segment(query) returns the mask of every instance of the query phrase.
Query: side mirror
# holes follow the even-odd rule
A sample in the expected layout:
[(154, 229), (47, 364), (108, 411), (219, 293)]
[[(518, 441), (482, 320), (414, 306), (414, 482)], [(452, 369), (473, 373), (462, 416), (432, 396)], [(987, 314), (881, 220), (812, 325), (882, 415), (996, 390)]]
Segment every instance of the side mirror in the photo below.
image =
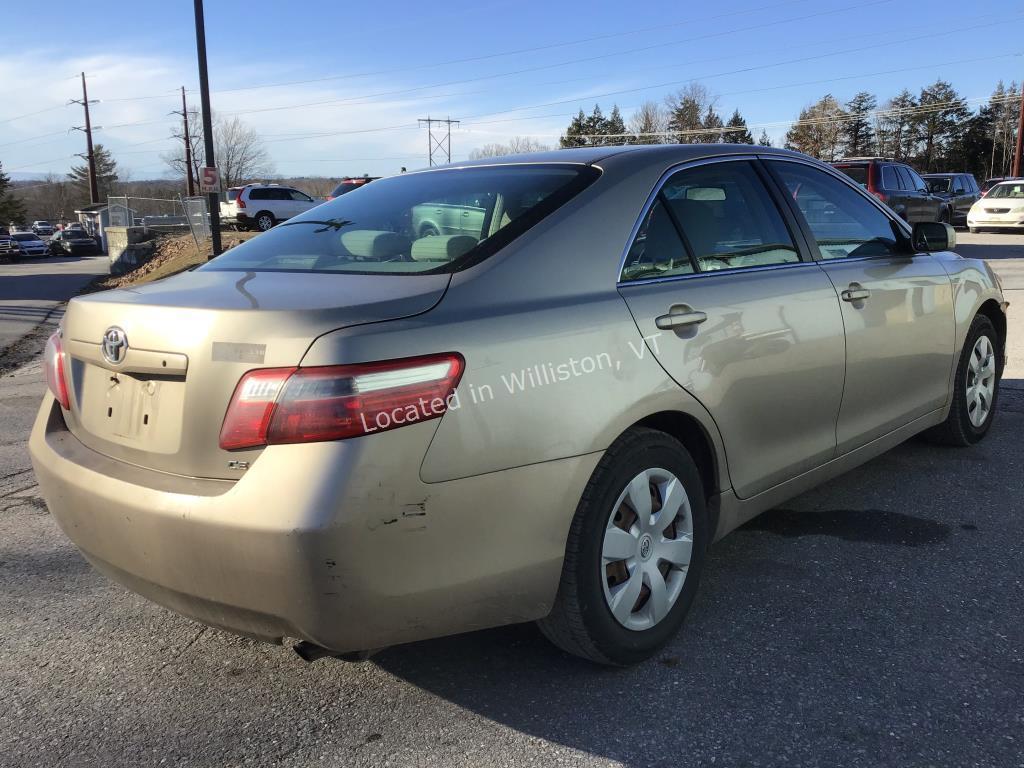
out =
[(948, 250), (956, 246), (956, 233), (952, 226), (943, 222), (918, 222), (913, 226), (912, 241), (914, 249), (918, 251), (933, 252)]

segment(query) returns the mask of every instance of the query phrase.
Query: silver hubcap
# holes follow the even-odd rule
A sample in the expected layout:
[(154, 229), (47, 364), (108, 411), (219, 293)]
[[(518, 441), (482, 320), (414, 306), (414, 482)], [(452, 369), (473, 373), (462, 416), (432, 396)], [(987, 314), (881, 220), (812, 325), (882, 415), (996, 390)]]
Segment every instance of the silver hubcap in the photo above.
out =
[(273, 225), (273, 221), (270, 217), (264, 216), (258, 220), (258, 224), (260, 228), (265, 231), (270, 229)]
[(606, 526), (602, 549), (602, 580), (606, 602), (616, 620), (627, 629), (639, 631), (651, 628), (666, 616), (681, 594), (691, 559), (693, 540), (692, 516), (688, 497), (681, 481), (668, 470), (653, 468), (640, 473), (624, 489), (613, 507)]
[(991, 410), (994, 396), (996, 376), (996, 363), (992, 344), (988, 336), (982, 335), (977, 339), (971, 354), (966, 375), (966, 396), (969, 419), (975, 427), (981, 427), (985, 422)]

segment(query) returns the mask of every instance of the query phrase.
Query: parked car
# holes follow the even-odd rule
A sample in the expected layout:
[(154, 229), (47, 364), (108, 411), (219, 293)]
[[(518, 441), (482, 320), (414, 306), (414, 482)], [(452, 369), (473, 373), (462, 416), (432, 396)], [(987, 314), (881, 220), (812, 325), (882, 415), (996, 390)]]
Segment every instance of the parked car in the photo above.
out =
[(1024, 179), (1017, 180), (1001, 182), (990, 188), (981, 199), (972, 206), (967, 218), (967, 223), (972, 234), (985, 230), (999, 230), (1024, 231)]
[(922, 221), (948, 221), (949, 209), (944, 199), (930, 192), (924, 179), (910, 165), (888, 158), (849, 158), (831, 164), (851, 178), (888, 206), (906, 221), (913, 224)]
[(994, 186), (1005, 181), (1012, 181), (1017, 179), (1017, 177), (1009, 176), (1003, 177), (994, 177), (986, 179), (981, 186), (981, 191), (983, 195), (985, 194)]
[(34, 232), (17, 232), (10, 236), (17, 245), (23, 257), (45, 257), (48, 253), (48, 246)]
[(329, 201), (362, 187), (371, 182), (375, 181), (380, 177), (372, 177), (364, 176), (362, 177), (346, 177), (338, 184), (327, 198), (328, 202)]
[(50, 253), (54, 255), (64, 255), (79, 256), (92, 255), (98, 252), (98, 248), (96, 240), (85, 232), (82, 228), (73, 228), (69, 227), (54, 234), (50, 239), (48, 245)]
[(225, 223), (234, 225), (241, 229), (255, 229), (266, 231), (276, 225), (310, 209), (318, 204), (312, 197), (294, 188), (275, 184), (252, 184), (241, 187), (233, 187), (228, 189), (226, 194), (227, 200), (220, 203), (221, 218)]
[[(269, 641), (299, 637), (299, 655), (360, 657), (388, 645), (533, 619), (563, 649), (603, 664), (629, 664), (649, 657), (675, 634), (693, 600), (711, 543), (758, 514), (929, 429), (934, 439), (962, 447), (982, 440), (992, 424), (1004, 360), (1007, 304), (988, 264), (951, 253), (956, 234), (947, 223), (908, 224), (846, 176), (801, 154), (759, 147), (694, 144), (569, 149), (516, 159), (495, 158), (386, 178), (310, 211), (190, 271), (157, 282), (73, 298), (44, 356), (49, 388), (32, 431), (30, 453), (43, 497), (58, 524), (101, 572), (150, 599), (206, 623)], [(477, 201), (486, 208), (483, 232), (419, 236), (411, 212), (453, 199)]]
[(981, 191), (973, 175), (964, 173), (932, 173), (923, 176), (931, 193), (938, 196), (946, 201), (948, 208), (948, 215), (943, 219), (956, 226), (966, 226), (968, 213), (973, 205), (981, 196)]
[(54, 231), (54, 227), (50, 222), (43, 220), (37, 220), (32, 223), (31, 230), (36, 234), (42, 236), (51, 236)]
[(468, 235), (479, 239), (482, 235), (482, 231), (486, 215), (486, 200), (468, 196), (463, 198), (447, 198), (429, 204), (412, 206), (412, 220), (413, 230), (419, 238), (436, 235)]
[(12, 260), (20, 256), (20, 250), (16, 242), (5, 228), (0, 228), (0, 259), (8, 259)]

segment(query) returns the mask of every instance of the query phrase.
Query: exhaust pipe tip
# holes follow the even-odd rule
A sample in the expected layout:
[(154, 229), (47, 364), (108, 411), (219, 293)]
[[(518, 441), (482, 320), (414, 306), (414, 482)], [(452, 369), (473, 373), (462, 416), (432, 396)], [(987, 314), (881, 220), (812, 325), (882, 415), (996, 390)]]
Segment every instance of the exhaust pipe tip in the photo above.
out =
[(298, 656), (308, 663), (311, 663), (325, 657), (334, 655), (331, 651), (313, 643), (306, 641), (301, 641), (293, 645), (293, 649)]
[(367, 660), (380, 649), (349, 652), (335, 652), (308, 641), (301, 641), (293, 645), (293, 649), (298, 656), (308, 663), (314, 662), (322, 658), (330, 657), (349, 662), (357, 663)]

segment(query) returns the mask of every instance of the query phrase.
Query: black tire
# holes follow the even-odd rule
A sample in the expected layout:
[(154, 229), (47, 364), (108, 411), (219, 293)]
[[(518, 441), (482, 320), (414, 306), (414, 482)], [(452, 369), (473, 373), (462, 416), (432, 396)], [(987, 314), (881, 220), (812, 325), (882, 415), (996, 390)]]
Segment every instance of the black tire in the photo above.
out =
[(272, 213), (268, 211), (259, 211), (254, 218), (254, 228), (260, 231), (266, 231), (276, 225), (276, 220)]
[(981, 229), (977, 227), (968, 227), (969, 232), (972, 234), (977, 234), (981, 232)]
[(944, 208), (940, 213), (938, 221), (941, 223), (952, 223), (952, 216), (951, 212), (949, 208)]
[(419, 236), (420, 238), (436, 236), (440, 236), (440, 233), (434, 225), (430, 224), (426, 224), (421, 228)]
[[(698, 469), (683, 445), (666, 433), (646, 428), (632, 428), (618, 438), (601, 459), (585, 489), (576, 511), (568, 537), (561, 581), (552, 612), (537, 623), (544, 635), (564, 651), (600, 664), (622, 666), (642, 662), (655, 653), (677, 633), (696, 594), (708, 547), (712, 537), (706, 509), (704, 490)], [(692, 554), (681, 592), (663, 619), (650, 628), (642, 630), (627, 629), (615, 619), (605, 599), (601, 557), (605, 528), (619, 495), (636, 475), (649, 468), (661, 468), (673, 473), (683, 484), (690, 504), (693, 532)]]
[[(993, 421), (998, 401), (1000, 379), (1002, 372), (1002, 350), (997, 333), (991, 320), (983, 315), (977, 315), (972, 322), (966, 338), (956, 370), (952, 403), (946, 420), (927, 432), (926, 436), (934, 442), (946, 445), (961, 447), (973, 445), (985, 437)], [(994, 352), (995, 360), (994, 388), (988, 412), (981, 426), (976, 426), (971, 422), (967, 392), (968, 368), (977, 342), (982, 335), (987, 336)]]

